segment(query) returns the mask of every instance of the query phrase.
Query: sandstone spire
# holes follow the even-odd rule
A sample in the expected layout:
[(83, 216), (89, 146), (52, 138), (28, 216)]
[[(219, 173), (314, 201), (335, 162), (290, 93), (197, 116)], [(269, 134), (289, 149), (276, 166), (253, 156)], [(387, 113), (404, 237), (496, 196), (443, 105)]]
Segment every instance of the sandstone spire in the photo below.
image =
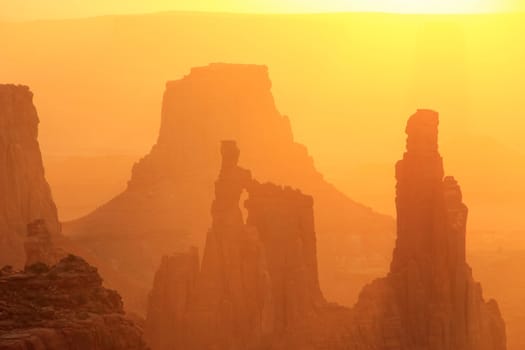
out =
[(397, 239), (390, 274), (384, 279), (378, 280), (365, 288), (355, 309), (357, 324), (368, 331), (363, 332), (377, 349), (430, 350), (502, 350), (506, 349), (505, 328), (496, 301), (483, 301), (481, 286), (473, 280), (472, 272), (465, 259), (465, 236), (468, 208), (463, 204), (460, 187), (453, 177), (444, 177), (443, 162), (438, 150), (438, 113), (427, 110), (419, 110), (409, 120), (407, 126), (407, 150), (403, 158), (396, 166), (397, 190)]
[[(150, 299), (147, 321), (146, 334), (154, 350), (180, 349), (191, 350), (300, 349), (313, 346), (317, 342), (329, 348), (340, 341), (339, 320), (340, 314), (347, 315), (347, 311), (336, 307), (330, 308), (324, 299), (319, 284), (316, 248), (316, 237), (313, 214), (313, 199), (297, 190), (268, 183), (262, 184), (252, 179), (250, 172), (238, 166), (239, 150), (234, 141), (223, 141), (221, 147), (222, 161), (221, 170), (215, 185), (215, 198), (212, 205), (212, 225), (208, 232), (201, 269), (196, 278), (194, 271), (196, 264), (192, 253), (182, 253), (164, 259), (157, 273)], [(245, 204), (248, 214), (247, 223), (243, 222), (240, 204), (242, 190), (250, 194)]]

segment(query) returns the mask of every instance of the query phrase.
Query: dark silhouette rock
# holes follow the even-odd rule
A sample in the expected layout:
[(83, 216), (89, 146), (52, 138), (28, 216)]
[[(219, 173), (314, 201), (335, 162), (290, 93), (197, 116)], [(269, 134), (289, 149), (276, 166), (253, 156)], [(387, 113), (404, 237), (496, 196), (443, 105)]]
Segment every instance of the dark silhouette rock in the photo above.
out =
[[(236, 140), (243, 151), (243, 165), (250, 169), (259, 180), (276, 183), (291, 184), (314, 196), (318, 236), (318, 251), (321, 286), (329, 297), (349, 304), (355, 302), (356, 296), (341, 291), (340, 282), (355, 283), (351, 273), (360, 274), (366, 270), (372, 279), (386, 272), (388, 264), (387, 254), (393, 245), (394, 221), (352, 201), (323, 179), (305, 147), (295, 142), (288, 118), (278, 112), (271, 90), (267, 67), (252, 65), (212, 64), (208, 66), (192, 69), (190, 74), (179, 80), (167, 83), (162, 106), (162, 117), (159, 137), (151, 152), (135, 165), (126, 191), (87, 216), (64, 225), (64, 231), (93, 251), (103, 260), (111, 260), (118, 269), (142, 286), (139, 294), (146, 295), (161, 257), (191, 246), (204, 247), (204, 234), (210, 226), (209, 204), (214, 198), (213, 182), (221, 162), (216, 146), (221, 140), (230, 139)], [(357, 266), (359, 271), (348, 271), (348, 265)]]
[(390, 272), (386, 278), (375, 281), (364, 289), (354, 310), (356, 327), (360, 334), (357, 339), (375, 349), (432, 350), (506, 350), (505, 325), (495, 301), (484, 302), (480, 284), (474, 281), (471, 270), (466, 261), (465, 252), (465, 239), (468, 208), (463, 204), (460, 187), (453, 177), (444, 177), (443, 162), (438, 150), (438, 113), (427, 110), (420, 110), (409, 119), (406, 131), (408, 135), (407, 150), (402, 160), (396, 165), (397, 195), (398, 235)]
[(38, 128), (39, 120), (33, 101), (33, 95), (28, 87), (16, 85), (0, 85), (0, 162), (2, 170), (0, 176), (0, 266), (11, 265), (20, 269), (25, 264), (24, 241), (26, 236), (27, 224), (38, 219), (45, 219), (50, 235), (56, 235), (61, 231), (56, 207), (52, 199), (50, 188), (44, 176), (44, 170), (38, 140)]
[(45, 264), (39, 263), (29, 266), (22, 272), (0, 275), (0, 349), (5, 350), (55, 349), (60, 350), (92, 349), (97, 350), (122, 350), (126, 349), (143, 350), (147, 349), (142, 337), (142, 332), (129, 320), (125, 318), (121, 299), (117, 292), (102, 287), (102, 281), (96, 269), (77, 256), (69, 255), (53, 266), (46, 269), (37, 268)]

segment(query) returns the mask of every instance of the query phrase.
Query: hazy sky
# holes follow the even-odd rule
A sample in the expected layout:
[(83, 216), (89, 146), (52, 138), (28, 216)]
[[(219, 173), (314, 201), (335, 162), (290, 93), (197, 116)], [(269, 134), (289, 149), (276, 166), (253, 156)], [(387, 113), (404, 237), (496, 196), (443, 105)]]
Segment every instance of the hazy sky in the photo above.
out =
[(52, 18), (84, 17), (98, 15), (153, 12), (173, 10), (190, 11), (251, 12), (325, 12), (348, 11), (371, 11), (413, 13), (444, 13), (487, 12), (516, 10), (522, 10), (525, 0), (319, 0), (315, 1), (301, 0), (0, 0), (0, 19), (17, 20)]

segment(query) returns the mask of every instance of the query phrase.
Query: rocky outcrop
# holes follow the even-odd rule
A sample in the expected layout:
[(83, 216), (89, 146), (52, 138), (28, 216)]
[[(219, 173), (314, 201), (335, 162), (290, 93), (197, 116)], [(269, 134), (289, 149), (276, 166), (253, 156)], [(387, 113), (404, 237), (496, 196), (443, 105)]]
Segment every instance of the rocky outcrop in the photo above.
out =
[(142, 331), (125, 318), (121, 299), (117, 292), (103, 288), (102, 281), (95, 268), (89, 265), (81, 258), (70, 255), (51, 268), (39, 263), (29, 266), (22, 272), (15, 273), (3, 271), (0, 277), (0, 349), (5, 350), (53, 349), (60, 350), (92, 349), (97, 350), (116, 350), (121, 349), (146, 350), (147, 348), (142, 338)]
[(44, 176), (44, 170), (38, 140), (38, 126), (39, 120), (33, 101), (33, 95), (27, 86), (0, 85), (0, 169), (0, 230), (0, 266), (11, 265), (20, 268), (24, 265), (25, 259), (23, 242), (26, 236), (27, 224), (38, 219), (45, 219), (50, 234), (54, 235), (60, 231), (57, 210), (51, 196), (50, 188)]
[[(216, 197), (212, 205), (212, 224), (208, 234), (200, 271), (196, 273), (197, 259), (195, 250), (164, 259), (157, 273), (151, 294), (147, 320), (147, 337), (154, 350), (174, 349), (282, 349), (312, 346), (321, 339), (322, 345), (335, 344), (342, 339), (333, 331), (340, 328), (335, 320), (348, 319), (347, 310), (327, 304), (319, 286), (312, 198), (298, 191), (270, 184), (262, 184), (252, 179), (250, 172), (238, 166), (239, 150), (234, 142), (226, 141), (222, 143), (222, 167), (215, 188)], [(248, 192), (248, 198), (245, 204), (248, 215), (245, 223), (239, 204), (243, 190)]]
[(465, 252), (465, 238), (468, 209), (463, 202), (460, 187), (453, 177), (444, 177), (443, 162), (438, 150), (438, 113), (426, 110), (420, 110), (409, 119), (406, 131), (408, 135), (407, 150), (403, 158), (396, 166), (398, 233), (390, 272), (386, 278), (374, 282), (364, 289), (354, 310), (358, 341), (376, 349), (431, 350), (506, 350), (505, 325), (495, 301), (484, 302), (480, 284), (474, 281), (471, 270), (466, 261)]
[(151, 152), (135, 165), (126, 191), (84, 218), (64, 224), (64, 231), (95, 253), (103, 260), (111, 261), (116, 268), (142, 286), (140, 293), (145, 296), (150, 286), (161, 256), (193, 246), (204, 247), (205, 234), (210, 226), (209, 205), (214, 198), (213, 182), (221, 162), (216, 146), (222, 139), (235, 139), (243, 152), (243, 163), (259, 180), (293, 185), (316, 197), (315, 203), (320, 279), (325, 293), (332, 298), (350, 304), (357, 298), (338, 288), (341, 280), (349, 284), (357, 283), (353, 278), (354, 274), (360, 275), (365, 271), (372, 278), (382, 276), (388, 269), (388, 253), (393, 245), (394, 221), (352, 201), (323, 179), (305, 147), (295, 142), (288, 118), (278, 112), (271, 91), (271, 84), (266, 67), (253, 65), (213, 64), (192, 69), (190, 74), (179, 80), (167, 83), (162, 106), (162, 117), (159, 137)]
[(67, 255), (63, 250), (55, 246), (52, 235), (48, 230), (46, 222), (40, 219), (33, 222), (27, 225), (27, 237), (24, 243), (24, 245), (26, 256), (26, 266), (30, 266), (38, 263), (42, 263), (48, 266), (54, 266), (63, 258)]

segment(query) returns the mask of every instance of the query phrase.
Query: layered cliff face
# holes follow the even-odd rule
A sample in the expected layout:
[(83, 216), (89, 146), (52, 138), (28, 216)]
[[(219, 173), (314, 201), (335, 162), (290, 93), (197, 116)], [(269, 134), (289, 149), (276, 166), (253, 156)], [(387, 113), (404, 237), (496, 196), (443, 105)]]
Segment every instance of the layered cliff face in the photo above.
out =
[(179, 80), (167, 83), (162, 108), (162, 120), (158, 141), (149, 154), (134, 166), (127, 190), (89, 215), (64, 226), (64, 231), (89, 248), (103, 260), (112, 261), (113, 265), (142, 286), (141, 292), (145, 296), (161, 257), (191, 245), (204, 247), (204, 235), (211, 223), (208, 212), (209, 203), (214, 199), (213, 182), (221, 160), (215, 146), (223, 139), (235, 139), (243, 152), (243, 165), (251, 169), (256, 177), (262, 181), (293, 184), (316, 198), (315, 204), (321, 284), (325, 293), (333, 299), (350, 304), (355, 301), (355, 295), (340, 286), (354, 283), (356, 292), (360, 288), (354, 277), (363, 273), (371, 278), (376, 277), (387, 271), (388, 261), (387, 256), (393, 244), (394, 224), (392, 220), (352, 201), (324, 180), (316, 169), (305, 147), (294, 141), (289, 119), (278, 112), (271, 91), (271, 84), (266, 66), (213, 64), (206, 67), (193, 68), (189, 75)]
[(432, 111), (420, 110), (409, 119), (406, 131), (408, 135), (407, 150), (403, 158), (396, 166), (397, 190), (396, 202), (398, 219), (397, 240), (390, 272), (386, 278), (374, 282), (364, 289), (354, 310), (357, 327), (360, 331), (359, 340), (377, 349), (432, 350), (506, 350), (505, 325), (495, 301), (484, 302), (480, 284), (475, 282), (465, 257), (465, 239), (468, 208), (463, 204), (460, 187), (453, 177), (444, 177), (443, 162), (438, 150), (438, 114)]
[[(154, 350), (175, 349), (283, 349), (295, 346), (312, 346), (320, 337), (324, 345), (341, 341), (339, 335), (327, 336), (334, 329), (335, 319), (347, 318), (347, 312), (337, 307), (330, 307), (325, 301), (319, 286), (312, 198), (298, 191), (270, 184), (262, 184), (252, 179), (250, 172), (238, 166), (239, 150), (233, 141), (222, 142), (222, 163), (220, 175), (215, 184), (216, 196), (212, 206), (212, 225), (208, 232), (201, 269), (197, 272), (198, 261), (195, 250), (164, 259), (157, 273), (151, 294), (146, 327), (147, 338)], [(248, 198), (245, 204), (248, 211), (248, 218), (245, 224), (239, 204), (243, 190), (248, 192)]]
[(56, 235), (60, 230), (56, 207), (52, 199), (50, 188), (44, 176), (44, 170), (38, 142), (38, 126), (39, 120), (33, 101), (33, 95), (27, 86), (0, 85), (0, 170), (0, 235), (0, 266), (9, 265), (20, 267), (24, 266), (25, 258), (23, 244), (26, 234), (27, 224), (38, 219), (44, 219), (47, 223), (49, 232)]
[(115, 292), (102, 287), (102, 281), (95, 268), (87, 264), (83, 259), (70, 255), (51, 268), (39, 263), (29, 266), (22, 272), (14, 273), (4, 269), (0, 275), (0, 349), (5, 350), (53, 349), (60, 350), (92, 349), (97, 350), (146, 350), (147, 348), (142, 338), (142, 331), (124, 317), (123, 306), (120, 296)]

